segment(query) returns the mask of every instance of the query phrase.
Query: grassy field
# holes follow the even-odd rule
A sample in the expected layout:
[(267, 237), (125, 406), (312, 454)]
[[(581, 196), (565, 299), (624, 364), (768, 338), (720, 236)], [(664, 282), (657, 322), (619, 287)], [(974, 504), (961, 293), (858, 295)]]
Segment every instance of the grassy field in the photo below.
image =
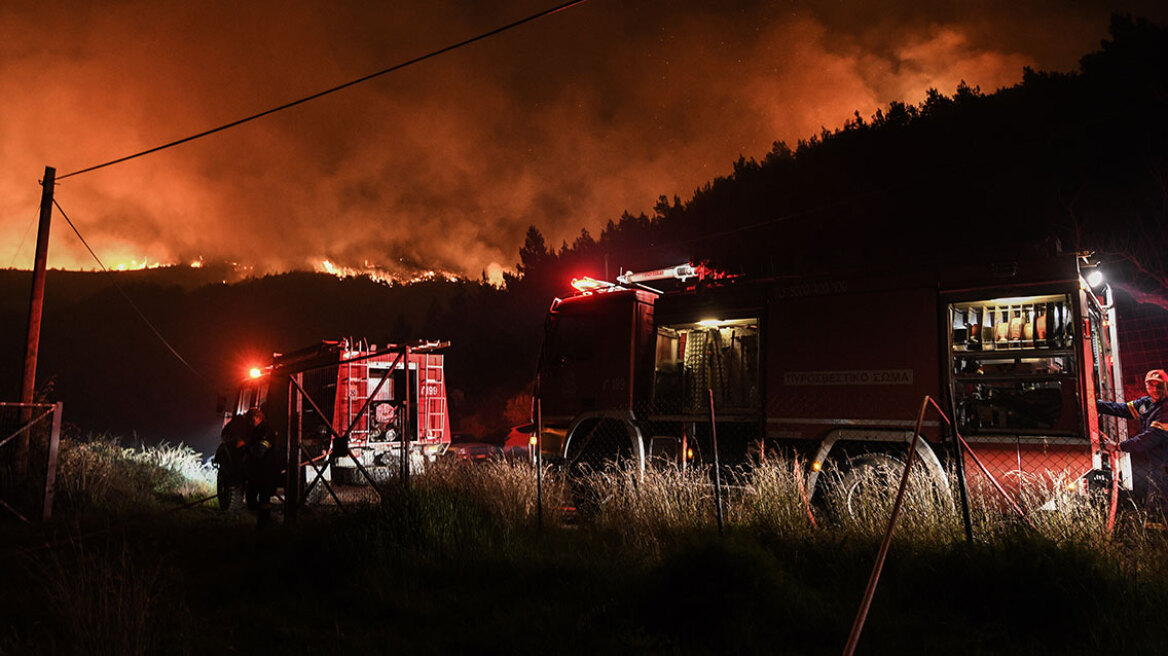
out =
[[(207, 505), (174, 511), (185, 500), (212, 494), (208, 472), (189, 448), (129, 449), (107, 439), (66, 444), (57, 518), (50, 526), (0, 525), (0, 654), (415, 653), (757, 653), (826, 654), (841, 653), (877, 552), (889, 498), (879, 493), (846, 513), (830, 502), (815, 507), (814, 525), (802, 496), (798, 463), (780, 462), (739, 472), (727, 486), (724, 535), (718, 536), (712, 491), (703, 473), (603, 471), (571, 486), (549, 471), (543, 531), (536, 526), (535, 472), (526, 465), (445, 463), (414, 479), (408, 492), (388, 486), (382, 503), (359, 508), (306, 511), (300, 523), (258, 530), (247, 513), (220, 513)], [(1140, 512), (1126, 508), (1115, 535), (1108, 537), (1102, 510), (1088, 502), (1061, 504), (1058, 511), (1033, 511), (1034, 531), (986, 501), (974, 509), (976, 544), (966, 546), (958, 513), (919, 486), (907, 505), (860, 643), (860, 653), (1129, 653), (1161, 653), (1168, 634), (1168, 546), (1162, 533), (1146, 530)], [(1027, 506), (1039, 506), (1051, 490), (1034, 489), (1027, 494)], [(560, 509), (571, 504), (581, 509), (573, 518)]]

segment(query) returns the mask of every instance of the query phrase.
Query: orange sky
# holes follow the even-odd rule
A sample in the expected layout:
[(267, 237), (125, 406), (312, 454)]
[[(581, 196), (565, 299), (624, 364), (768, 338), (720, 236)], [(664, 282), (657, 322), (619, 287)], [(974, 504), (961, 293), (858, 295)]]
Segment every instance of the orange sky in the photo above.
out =
[[(1113, 9), (1165, 20), (1154, 1), (1125, 7), (1099, 2), (884, 2), (644, 1), (592, 0), (582, 6), (304, 106), (175, 149), (65, 180), (56, 189), (58, 200), (106, 264), (227, 260), (249, 263), (261, 271), (314, 268), (325, 257), (338, 266), (436, 270), (476, 276), (513, 267), (526, 226), (534, 224), (556, 245), (587, 227), (594, 234), (623, 211), (648, 212), (659, 195), (688, 197), (700, 184), (727, 172), (738, 155), (761, 158), (776, 139), (792, 143), (897, 99), (917, 103), (930, 86), (950, 95), (961, 79), (988, 91), (1020, 81), (1023, 66), (1072, 71), (1080, 55), (1097, 48)], [(375, 71), (556, 4), (542, 0), (399, 2), (333, 2), (104, 0), (49, 3), (7, 0), (0, 5), (0, 267), (31, 267), (40, 176), (48, 164), (63, 174), (170, 141)], [(49, 255), (52, 267), (93, 268), (95, 264), (57, 216)]]

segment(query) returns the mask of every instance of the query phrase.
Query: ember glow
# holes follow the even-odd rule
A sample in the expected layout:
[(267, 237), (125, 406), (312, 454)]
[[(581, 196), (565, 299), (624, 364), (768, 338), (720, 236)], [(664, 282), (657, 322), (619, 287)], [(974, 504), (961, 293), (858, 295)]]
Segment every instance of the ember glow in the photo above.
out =
[[(310, 268), (327, 252), (333, 265), (371, 275), (363, 261), (411, 263), (385, 269), (393, 280), (452, 275), (497, 280), (514, 265), (527, 226), (535, 224), (556, 248), (586, 228), (594, 235), (623, 212), (650, 212), (659, 195), (687, 197), (700, 185), (729, 171), (737, 156), (762, 158), (777, 139), (791, 143), (842, 125), (856, 110), (866, 117), (890, 101), (919, 102), (930, 86), (951, 95), (961, 80), (986, 92), (1020, 81), (1023, 67), (1067, 71), (1105, 36), (1112, 5), (1105, 2), (917, 3), (774, 2), (751, 0), (731, 4), (679, 0), (671, 3), (590, 2), (377, 80), (189, 144), (65, 180), (56, 187), (57, 199), (102, 259), (138, 266), (116, 252), (151, 253), (150, 262), (190, 262), (195, 252), (212, 261), (238, 261), (260, 273)], [(187, 136), (359, 77), (502, 25), (550, 5), (536, 0), (505, 0), (490, 7), (457, 2), (347, 3), (149, 3), (101, 0), (83, 12), (71, 4), (10, 0), (0, 6), (0, 239), (0, 263), (31, 267), (39, 178), (47, 164), (61, 175)], [(93, 267), (88, 252), (58, 224), (48, 259), (51, 267)], [(1121, 8), (1163, 22), (1162, 3), (1138, 0)]]

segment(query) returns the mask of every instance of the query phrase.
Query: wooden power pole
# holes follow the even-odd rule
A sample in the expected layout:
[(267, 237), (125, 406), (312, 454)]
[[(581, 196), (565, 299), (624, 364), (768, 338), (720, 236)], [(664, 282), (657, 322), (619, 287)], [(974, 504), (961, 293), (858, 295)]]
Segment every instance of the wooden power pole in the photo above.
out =
[[(55, 181), (55, 168), (46, 166), (43, 179), (38, 232), (30, 298), (25, 361), (22, 380), (20, 404), (34, 403), (36, 377), (36, 368), (43, 308), (47, 255)], [(18, 476), (22, 476), (27, 470), (29, 458), (30, 430), (24, 430), (18, 439), (15, 457), (15, 468)], [(21, 413), (21, 425), (27, 424), (31, 420), (32, 412), (31, 407), (24, 407)]]

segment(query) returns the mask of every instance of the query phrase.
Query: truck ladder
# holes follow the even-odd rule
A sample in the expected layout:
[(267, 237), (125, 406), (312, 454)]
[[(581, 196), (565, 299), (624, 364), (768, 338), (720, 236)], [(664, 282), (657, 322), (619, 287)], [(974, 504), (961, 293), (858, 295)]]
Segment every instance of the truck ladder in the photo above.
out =
[[(348, 427), (360, 411), (365, 402), (368, 392), (368, 361), (363, 361), (342, 363), (341, 378), (340, 382), (345, 395), (342, 427)], [(362, 441), (366, 440), (368, 436), (368, 421), (357, 423), (350, 435), (350, 440), (358, 439)]]
[(424, 414), (424, 434), (419, 437), (423, 439), (441, 438), (445, 429), (444, 422), (446, 414), (446, 406), (444, 372), (441, 355), (427, 353), (422, 356), (419, 396), (421, 409)]

